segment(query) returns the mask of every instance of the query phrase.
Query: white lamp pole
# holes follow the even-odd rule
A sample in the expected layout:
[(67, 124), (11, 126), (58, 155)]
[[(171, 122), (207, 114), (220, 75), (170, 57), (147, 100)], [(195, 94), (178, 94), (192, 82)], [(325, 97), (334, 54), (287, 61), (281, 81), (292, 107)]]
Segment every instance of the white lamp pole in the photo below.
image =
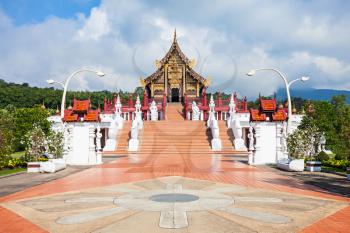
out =
[(309, 78), (309, 77), (304, 76), (300, 78), (293, 80), (288, 83), (287, 79), (285, 77), (279, 70), (272, 68), (261, 68), (259, 69), (254, 69), (247, 73), (248, 76), (252, 76), (255, 75), (256, 71), (262, 71), (266, 70), (275, 72), (280, 76), (278, 77), (282, 78), (285, 84), (286, 91), (288, 104), (288, 114), (287, 131), (287, 135), (289, 134), (291, 125), (292, 111), (292, 106), (290, 92), (289, 87), (290, 89), (291, 84), (295, 83), (295, 82), (300, 80), (300, 81), (304, 82), (310, 79)]
[(104, 72), (98, 71), (87, 69), (83, 68), (85, 69), (81, 69), (77, 70), (70, 75), (65, 81), (64, 83), (52, 80), (53, 79), (47, 80), (47, 83), (52, 84), (56, 83), (62, 86), (64, 90), (63, 92), (61, 106), (61, 119), (65, 118), (64, 117), (64, 114), (66, 98), (66, 94), (69, 82), (70, 82), (71, 78), (75, 76), (77, 74), (81, 72), (90, 72), (94, 73), (99, 76), (102, 77), (106, 75), (103, 73)]

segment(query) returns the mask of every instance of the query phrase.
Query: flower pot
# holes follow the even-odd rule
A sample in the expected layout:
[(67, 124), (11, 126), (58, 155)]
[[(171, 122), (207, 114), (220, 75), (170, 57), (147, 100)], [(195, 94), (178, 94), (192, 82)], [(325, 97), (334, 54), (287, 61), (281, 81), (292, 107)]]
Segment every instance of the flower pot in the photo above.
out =
[(40, 162), (28, 162), (27, 165), (27, 172), (30, 173), (36, 173), (40, 172)]
[(290, 171), (296, 171), (300, 172), (304, 170), (304, 159), (291, 159), (293, 160), (286, 159), (282, 159), (277, 162), (277, 167), (283, 170)]
[(320, 172), (321, 170), (321, 162), (319, 161), (307, 161), (306, 164), (306, 170), (312, 172)]

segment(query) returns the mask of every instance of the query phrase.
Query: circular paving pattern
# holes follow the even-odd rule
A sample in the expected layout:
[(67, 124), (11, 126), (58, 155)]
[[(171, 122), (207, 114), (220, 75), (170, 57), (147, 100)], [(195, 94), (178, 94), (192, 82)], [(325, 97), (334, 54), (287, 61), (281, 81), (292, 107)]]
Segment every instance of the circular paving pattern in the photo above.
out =
[(180, 193), (171, 193), (167, 194), (160, 194), (151, 196), (149, 199), (156, 202), (168, 202), (172, 203), (177, 202), (190, 202), (195, 201), (199, 199), (199, 197), (191, 194)]
[(198, 190), (187, 189), (183, 189), (175, 192), (166, 190), (155, 190), (140, 192), (130, 193), (117, 197), (113, 201), (115, 205), (128, 209), (142, 211), (189, 211), (212, 210), (219, 209), (230, 206), (234, 205), (234, 199), (227, 195), (215, 192)]

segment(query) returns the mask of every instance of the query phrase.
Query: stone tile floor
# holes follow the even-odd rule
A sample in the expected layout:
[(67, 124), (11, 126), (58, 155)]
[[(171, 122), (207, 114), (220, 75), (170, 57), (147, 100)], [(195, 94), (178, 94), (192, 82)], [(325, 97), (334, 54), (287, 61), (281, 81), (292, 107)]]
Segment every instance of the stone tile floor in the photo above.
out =
[(349, 198), (334, 195), (317, 187), (305, 184), (297, 180), (260, 167), (252, 167), (225, 156), (216, 155), (174, 155), (145, 155), (131, 154), (127, 157), (119, 158), (110, 163), (95, 167), (37, 186), (0, 198), (0, 232), (165, 232), (350, 232), (350, 215)]

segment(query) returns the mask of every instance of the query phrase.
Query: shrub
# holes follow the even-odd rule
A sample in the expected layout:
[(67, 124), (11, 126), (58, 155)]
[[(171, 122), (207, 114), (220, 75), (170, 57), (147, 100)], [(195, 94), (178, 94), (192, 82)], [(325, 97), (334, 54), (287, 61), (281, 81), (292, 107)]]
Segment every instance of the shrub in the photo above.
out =
[(53, 155), (51, 156), (56, 159), (62, 157), (64, 149), (64, 136), (62, 132), (59, 132), (51, 131), (47, 138), (48, 150), (49, 155)]
[(302, 123), (292, 134), (288, 135), (287, 141), (288, 151), (290, 156), (294, 158), (303, 158), (305, 157), (314, 158), (317, 152), (317, 149), (319, 146), (320, 139), (322, 134), (320, 132), (318, 127), (310, 121), (310, 119), (305, 116)]
[(35, 127), (39, 127), (45, 134), (48, 134), (50, 130), (51, 124), (47, 119), (49, 114), (47, 110), (40, 107), (35, 107), (31, 108), (22, 108), (16, 109), (13, 114), (14, 130), (13, 129), (14, 137), (14, 145), (16, 150), (24, 150), (27, 144), (26, 140), (28, 139), (27, 134), (28, 132), (32, 131)]
[(331, 159), (330, 158), (328, 154), (326, 152), (322, 151), (316, 156), (316, 159), (319, 161), (323, 161)]
[(26, 163), (22, 158), (18, 159), (20, 158), (10, 158), (8, 161), (7, 167), (9, 168), (13, 168), (23, 166), (27, 165), (26, 164)]
[(345, 160), (339, 160), (332, 159), (328, 160), (324, 160), (322, 163), (322, 165), (332, 167), (338, 168), (343, 170), (347, 170), (345, 169), (350, 166), (350, 165), (349, 161)]
[(45, 153), (47, 145), (45, 134), (41, 128), (39, 126), (35, 125), (33, 129), (26, 134), (26, 153), (25, 157), (26, 161), (31, 161), (29, 162), (35, 161), (39, 161), (43, 154)]

